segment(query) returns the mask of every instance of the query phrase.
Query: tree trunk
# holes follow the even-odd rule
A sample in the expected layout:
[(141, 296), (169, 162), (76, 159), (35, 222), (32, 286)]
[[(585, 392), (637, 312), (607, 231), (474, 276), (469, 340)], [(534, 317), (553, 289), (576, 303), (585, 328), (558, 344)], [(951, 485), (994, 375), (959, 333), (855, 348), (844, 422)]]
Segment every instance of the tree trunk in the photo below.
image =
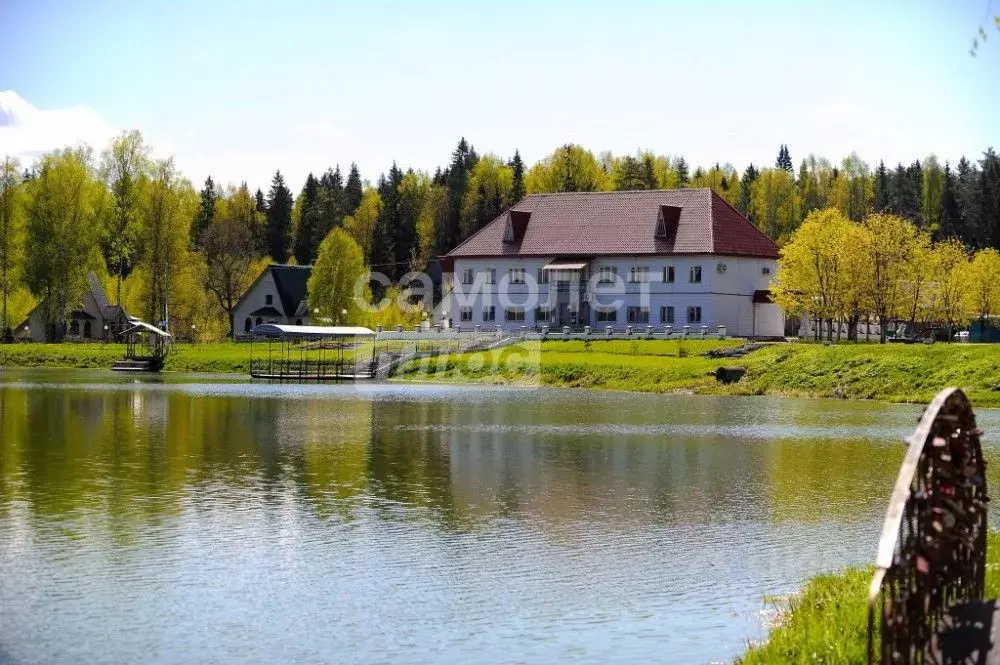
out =
[(879, 314), (878, 319), (880, 327), (879, 335), (880, 339), (880, 344), (886, 344), (886, 329), (887, 317), (880, 315)]

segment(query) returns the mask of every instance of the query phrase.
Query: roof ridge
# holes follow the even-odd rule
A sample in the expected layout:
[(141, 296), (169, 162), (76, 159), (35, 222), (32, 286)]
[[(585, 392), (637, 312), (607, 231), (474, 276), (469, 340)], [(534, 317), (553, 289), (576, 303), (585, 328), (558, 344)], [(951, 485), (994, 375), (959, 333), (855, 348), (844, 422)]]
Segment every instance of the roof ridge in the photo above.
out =
[[(781, 250), (776, 242), (760, 229), (742, 213), (714, 190), (710, 190), (716, 199), (717, 199), (747, 222), (748, 225), (762, 237), (772, 244), (776, 249)], [(714, 250), (715, 218), (714, 210), (711, 215), (712, 221), (712, 241)]]

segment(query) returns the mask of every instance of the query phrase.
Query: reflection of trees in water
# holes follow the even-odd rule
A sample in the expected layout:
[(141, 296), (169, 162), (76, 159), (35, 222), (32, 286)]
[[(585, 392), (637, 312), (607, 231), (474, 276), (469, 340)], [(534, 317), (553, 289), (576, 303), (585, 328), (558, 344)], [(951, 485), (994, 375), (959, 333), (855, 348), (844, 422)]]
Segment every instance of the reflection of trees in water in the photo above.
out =
[[(108, 533), (118, 542), (133, 542), (145, 525), (191, 510), (243, 509), (248, 502), (277, 507), (293, 502), (321, 517), (350, 518), (372, 505), (387, 520), (409, 515), (464, 529), (477, 519), (528, 515), (554, 521), (572, 521), (596, 514), (649, 523), (697, 523), (720, 520), (815, 520), (863, 515), (888, 492), (903, 449), (865, 441), (747, 437), (734, 430), (697, 428), (743, 422), (733, 408), (780, 409), (780, 401), (747, 403), (725, 400), (661, 401), (644, 396), (625, 399), (549, 396), (544, 403), (525, 398), (407, 401), (360, 394), (332, 399), (256, 398), (200, 395), (174, 390), (116, 390), (87, 392), (62, 388), (22, 390), (8, 384), (0, 389), (0, 511), (8, 510), (14, 499), (24, 500), (35, 516), (56, 518), (73, 530), (73, 520), (87, 511), (107, 520)], [(786, 412), (764, 415), (763, 421), (813, 424), (815, 413), (790, 401)], [(688, 409), (676, 418), (689, 429), (657, 434), (640, 428), (665, 422), (658, 408)], [(628, 422), (617, 434), (586, 426)]]
[(441, 422), (447, 417), (448, 405), (442, 402), (411, 402), (375, 400), (372, 432), (367, 454), (367, 468), (370, 497), (385, 500), (371, 503), (383, 516), (394, 517), (397, 513), (393, 504), (403, 504), (407, 507), (427, 508), (445, 524), (454, 528), (462, 528), (468, 525), (467, 509), (456, 502), (452, 486), (451, 455), (441, 434), (426, 427), (402, 430), (397, 429), (396, 425), (418, 426)]

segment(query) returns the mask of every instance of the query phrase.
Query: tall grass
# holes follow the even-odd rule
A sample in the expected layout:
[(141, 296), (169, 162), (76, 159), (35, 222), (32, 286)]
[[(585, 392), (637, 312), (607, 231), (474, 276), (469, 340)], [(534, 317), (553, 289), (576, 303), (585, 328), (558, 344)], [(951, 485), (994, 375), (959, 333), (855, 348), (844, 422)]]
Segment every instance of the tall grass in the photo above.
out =
[[(811, 663), (836, 664), (855, 664), (867, 662), (867, 593), (874, 571), (873, 567), (849, 569), (838, 574), (824, 574), (813, 578), (798, 595), (790, 599), (771, 601), (779, 617), (766, 642), (751, 646), (738, 662), (742, 665), (782, 665)], [(992, 532), (988, 536), (985, 598), (1000, 598), (1000, 533)]]

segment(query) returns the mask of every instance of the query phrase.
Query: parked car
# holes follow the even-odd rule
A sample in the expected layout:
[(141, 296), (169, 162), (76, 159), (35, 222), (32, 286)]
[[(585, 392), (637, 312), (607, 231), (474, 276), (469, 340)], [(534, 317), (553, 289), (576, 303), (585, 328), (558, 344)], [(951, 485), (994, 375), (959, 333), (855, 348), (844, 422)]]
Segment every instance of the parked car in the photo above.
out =
[(968, 342), (970, 337), (969, 331), (958, 331), (953, 336), (953, 340), (961, 342)]

